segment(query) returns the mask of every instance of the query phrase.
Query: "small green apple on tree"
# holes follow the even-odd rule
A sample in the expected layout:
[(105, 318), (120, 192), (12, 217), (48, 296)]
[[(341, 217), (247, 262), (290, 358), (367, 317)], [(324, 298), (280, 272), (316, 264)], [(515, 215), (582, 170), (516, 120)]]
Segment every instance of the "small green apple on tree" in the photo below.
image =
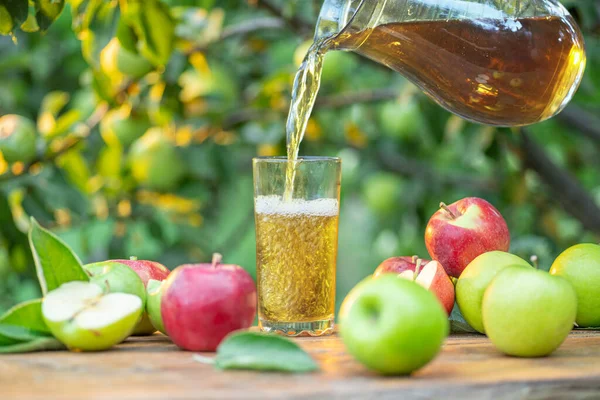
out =
[(92, 282), (73, 281), (64, 284), (46, 295), (42, 303), (42, 314), (45, 322), (54, 336), (72, 350), (83, 351), (98, 351), (105, 350), (121, 342), (130, 335), (139, 320), (143, 310), (143, 304), (140, 297), (125, 293), (111, 293), (105, 294), (103, 288)]
[(385, 375), (403, 375), (408, 374), (426, 365), (438, 354), (449, 330), (449, 325), (446, 312), (434, 294), (413, 281), (399, 278), (392, 274), (387, 274), (375, 279), (367, 279), (358, 284), (345, 298), (340, 313), (340, 334), (349, 353), (370, 369)]
[(600, 246), (595, 244), (587, 244), (575, 245), (564, 251), (554, 262), (550, 270), (551, 275), (563, 277), (573, 285), (577, 295), (578, 306), (576, 322), (579, 327), (600, 327)]
[(35, 158), (36, 152), (37, 129), (33, 121), (18, 115), (11, 114), (0, 117), (0, 152), (7, 163), (12, 163), (20, 161), (26, 163), (31, 161)]
[(483, 322), (486, 333), (494, 345), (505, 354), (522, 357), (539, 357), (548, 355), (558, 348), (566, 338), (573, 327), (577, 310), (577, 299), (575, 291), (569, 282), (561, 277), (553, 276), (544, 271), (518, 266), (506, 268), (495, 277), (484, 294), (482, 309)]
[(512, 254), (500, 251), (492, 251), (483, 254), (475, 258), (464, 270), (457, 281), (455, 289), (456, 293), (456, 300), (462, 314), (468, 324), (480, 333), (486, 333), (482, 318), (482, 303), (485, 292), (490, 283), (501, 270), (514, 265), (525, 267), (531, 267), (531, 265), (521, 258)]

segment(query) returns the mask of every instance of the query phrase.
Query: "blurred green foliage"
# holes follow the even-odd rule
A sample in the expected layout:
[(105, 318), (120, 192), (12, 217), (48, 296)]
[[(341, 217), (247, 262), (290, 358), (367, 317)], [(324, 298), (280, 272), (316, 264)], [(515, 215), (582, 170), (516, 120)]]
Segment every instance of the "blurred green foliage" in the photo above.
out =
[[(85, 262), (132, 256), (159, 260), (172, 269), (183, 262), (209, 260), (213, 251), (223, 252), (228, 263), (238, 263), (252, 272), (255, 267), (251, 159), (255, 155), (284, 155), (284, 130), (293, 75), (305, 52), (321, 1), (289, 1), (139, 0), (103, 1), (99, 0), (35, 1), (25, 9), (7, 9), (21, 2), (0, 2), (0, 33), (14, 33), (0, 38), (0, 115), (18, 114), (38, 123), (34, 143), (24, 135), (23, 150), (35, 146), (35, 158), (27, 153), (0, 160), (0, 312), (15, 302), (40, 296), (26, 234), (30, 215), (61, 236)], [(525, 168), (522, 151), (511, 139), (511, 133), (468, 123), (448, 114), (395, 73), (350, 53), (333, 52), (326, 56), (322, 89), (300, 153), (339, 156), (344, 160), (338, 277), (338, 303), (355, 283), (372, 272), (382, 259), (395, 255), (427, 255), (423, 239), (425, 225), (441, 200), (449, 203), (466, 196), (482, 196), (497, 206), (506, 217), (512, 234), (512, 250), (522, 256), (537, 254), (546, 269), (563, 248), (580, 241), (599, 242), (598, 231), (585, 230), (583, 221), (570, 216), (557, 201), (557, 188), (546, 185), (535, 170)], [(531, 127), (528, 131), (555, 164), (568, 171), (600, 206), (600, 143), (557, 118)], [(585, 31), (588, 59), (586, 77), (572, 104), (587, 115), (599, 114), (600, 105), (600, 11), (594, 0), (565, 1)]]

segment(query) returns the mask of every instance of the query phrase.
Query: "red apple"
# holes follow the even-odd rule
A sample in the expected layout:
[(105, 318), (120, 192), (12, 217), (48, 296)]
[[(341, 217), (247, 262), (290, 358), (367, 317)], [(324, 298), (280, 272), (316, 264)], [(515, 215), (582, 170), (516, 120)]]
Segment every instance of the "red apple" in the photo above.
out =
[(435, 294), (438, 299), (446, 311), (449, 316), (455, 304), (455, 292), (453, 283), (441, 264), (437, 261), (431, 261), (419, 270), (417, 267), (417, 273), (416, 280), (414, 277), (414, 273), (410, 276), (406, 275), (411, 273), (407, 271), (400, 274), (400, 276), (415, 280), (415, 282), (419, 284)]
[(439, 261), (443, 266), (448, 274), (453, 277), (458, 277), (470, 262), (478, 256), (489, 251), (508, 251), (510, 243), (510, 235), (506, 222), (498, 210), (485, 200), (473, 197), (468, 197), (447, 206), (443, 203), (440, 204), (440, 209), (431, 217), (426, 228), (425, 235), (426, 246), (432, 259)]
[(128, 266), (136, 272), (140, 277), (145, 286), (147, 283), (150, 279), (161, 281), (167, 278), (170, 272), (165, 266), (157, 262), (145, 260), (138, 260), (133, 256), (130, 260), (110, 260), (124, 264)]
[(394, 273), (399, 274), (405, 271), (410, 271), (414, 272), (417, 264), (417, 260), (421, 259), (421, 268), (431, 261), (422, 259), (415, 255), (411, 257), (407, 256), (395, 257), (389, 258), (382, 262), (376, 269), (373, 274), (374, 277), (377, 277), (383, 274), (388, 273)]
[[(157, 262), (145, 260), (138, 260), (134, 256), (128, 260), (121, 259), (117, 260), (111, 260), (111, 261), (120, 263), (126, 265), (136, 272), (141, 279), (145, 287), (147, 287), (147, 282), (151, 279), (162, 281), (167, 278), (170, 272), (165, 266)], [(134, 330), (133, 335), (138, 335), (140, 336), (153, 334), (157, 330), (150, 321), (147, 312), (144, 312), (140, 321)]]
[(164, 283), (161, 305), (161, 313), (165, 329), (175, 344), (183, 349), (191, 351), (214, 351), (225, 336), (233, 331), (250, 327), (256, 315), (257, 301), (256, 287), (251, 276), (241, 266), (220, 264), (221, 256), (216, 254), (212, 264), (188, 264), (180, 266), (173, 271)]
[(455, 299), (454, 285), (442, 266), (439, 262), (419, 259), (417, 256), (405, 257), (395, 257), (385, 260), (375, 271), (373, 275), (375, 278), (384, 274), (395, 273), (401, 277), (406, 279), (413, 280), (422, 286), (434, 293), (446, 311), (449, 316), (453, 308)]

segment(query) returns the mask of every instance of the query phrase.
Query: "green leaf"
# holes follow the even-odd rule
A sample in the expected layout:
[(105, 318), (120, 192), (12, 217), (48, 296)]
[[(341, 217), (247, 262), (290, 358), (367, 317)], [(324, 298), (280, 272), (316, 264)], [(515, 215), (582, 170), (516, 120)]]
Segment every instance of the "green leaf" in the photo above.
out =
[(35, 340), (52, 336), (45, 333), (31, 330), (20, 326), (3, 324), (0, 323), (0, 340), (6, 338), (10, 339), (16, 342), (23, 342)]
[(133, 28), (139, 40), (138, 47), (141, 54), (155, 65), (165, 65), (168, 61), (174, 48), (175, 28), (175, 24), (168, 7), (156, 0), (148, 0), (142, 1), (127, 1), (126, 16), (128, 22)]
[(43, 318), (41, 309), (42, 299), (37, 299), (35, 300), (27, 301), (17, 305), (10, 309), (0, 317), (0, 324), (18, 326), (30, 329), (36, 331), (48, 334), (51, 334)]
[(462, 315), (459, 308), (456, 302), (449, 318), (450, 323), (451, 333), (474, 333), (479, 334), (479, 332), (477, 331), (468, 324)]
[(66, 346), (56, 339), (49, 337), (44, 338), (39, 338), (28, 342), (15, 344), (6, 346), (0, 346), (0, 354), (5, 353), (23, 353), (41, 351), (62, 350), (66, 349)]
[(49, 231), (41, 227), (33, 217), (31, 220), (31, 228), (29, 234), (29, 240), (41, 288), (44, 295), (49, 292), (57, 288), (64, 283), (71, 281), (89, 281), (89, 277), (82, 268), (82, 263), (69, 247), (59, 238)]
[(116, 36), (120, 43), (123, 48), (132, 53), (137, 54), (138, 51), (136, 46), (138, 40), (132, 27), (129, 26), (124, 19), (125, 18), (120, 18), (118, 23), (116, 32)]
[(28, 0), (0, 0), (0, 4), (2, 4), (6, 9), (11, 16), (14, 25), (19, 25), (26, 21), (29, 13), (29, 9)]
[(281, 336), (263, 334), (255, 332), (238, 332), (230, 335), (218, 346), (215, 367), (222, 369), (240, 369), (291, 372), (308, 372), (318, 370), (318, 366), (310, 356), (294, 342)]
[(34, 0), (36, 12), (35, 18), (36, 16), (37, 23), (41, 31), (46, 31), (49, 27), (58, 17), (62, 11), (65, 4), (64, 0)]

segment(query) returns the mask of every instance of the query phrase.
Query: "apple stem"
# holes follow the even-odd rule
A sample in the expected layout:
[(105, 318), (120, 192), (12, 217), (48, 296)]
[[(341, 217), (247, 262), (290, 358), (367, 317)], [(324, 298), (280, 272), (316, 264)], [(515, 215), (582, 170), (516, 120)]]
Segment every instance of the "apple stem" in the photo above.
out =
[(212, 268), (215, 268), (221, 263), (222, 259), (222, 255), (218, 253), (214, 253), (213, 255), (212, 262)]
[(130, 256), (129, 259), (131, 261), (137, 261), (138, 259), (138, 257), (134, 256)]
[(449, 208), (444, 202), (441, 202), (439, 206), (440, 208), (441, 209), (448, 214), (448, 216), (452, 218), (452, 219), (456, 219), (457, 217)]
[(416, 280), (420, 271), (422, 262), (422, 259), (418, 258), (416, 262), (415, 272), (414, 273), (413, 280)]
[(539, 269), (538, 256), (536, 255), (532, 255), (530, 258), (530, 260), (533, 265), (535, 269)]

